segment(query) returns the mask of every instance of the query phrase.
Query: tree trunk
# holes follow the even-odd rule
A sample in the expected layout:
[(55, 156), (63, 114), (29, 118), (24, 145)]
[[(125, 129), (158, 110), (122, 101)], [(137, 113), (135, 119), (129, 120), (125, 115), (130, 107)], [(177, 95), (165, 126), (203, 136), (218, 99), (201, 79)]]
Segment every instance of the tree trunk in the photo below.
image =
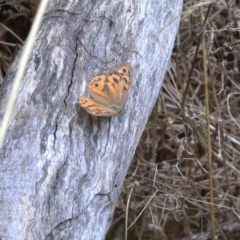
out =
[[(0, 156), (0, 240), (41, 239), (91, 239), (95, 240), (104, 239), (110, 224), (126, 173), (141, 135), (158, 95), (172, 50), (180, 18), (182, 2), (178, 0), (122, 1), (72, 1), (60, 1), (51, 1), (36, 40), (34, 49), (23, 79)], [(100, 72), (104, 72), (125, 61), (130, 63), (132, 70), (132, 83), (122, 114), (111, 117), (95, 117), (90, 115), (76, 103), (80, 95), (87, 95), (86, 86), (90, 78)], [(1, 87), (1, 117), (12, 86), (12, 81), (19, 59), (18, 55)]]

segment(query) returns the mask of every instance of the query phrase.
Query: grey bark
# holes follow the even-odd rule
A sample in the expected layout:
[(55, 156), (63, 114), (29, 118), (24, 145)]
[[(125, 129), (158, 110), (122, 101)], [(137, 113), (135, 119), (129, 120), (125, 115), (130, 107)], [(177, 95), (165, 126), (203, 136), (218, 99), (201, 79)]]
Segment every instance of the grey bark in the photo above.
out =
[[(4, 142), (4, 146), (0, 151), (0, 240), (38, 239), (104, 239), (110, 224), (126, 173), (147, 120), (157, 98), (169, 60), (177, 31), (181, 12), (182, 0), (90, 1), (62, 1), (51, 1), (37, 37), (34, 49), (25, 74)], [(96, 74), (110, 69), (116, 65), (126, 61), (132, 66), (132, 85), (122, 114), (108, 118), (99, 118), (91, 116), (77, 105), (77, 100), (80, 95), (86, 95), (86, 85), (90, 78)], [(13, 77), (19, 60), (18, 55), (1, 87), (1, 117), (10, 92)]]

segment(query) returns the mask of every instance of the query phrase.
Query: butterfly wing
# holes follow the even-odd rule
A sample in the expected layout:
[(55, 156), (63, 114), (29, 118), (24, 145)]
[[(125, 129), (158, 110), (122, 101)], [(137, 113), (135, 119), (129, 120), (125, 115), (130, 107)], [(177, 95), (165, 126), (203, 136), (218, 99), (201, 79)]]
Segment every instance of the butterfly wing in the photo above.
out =
[(95, 76), (92, 80), (91, 79), (88, 85), (88, 91), (91, 96), (92, 97), (98, 102), (103, 103), (103, 104), (108, 106), (109, 104), (114, 103), (112, 100), (111, 93), (107, 83), (108, 75), (104, 74), (103, 74)]
[(130, 66), (128, 63), (124, 63), (117, 68), (111, 73), (107, 74), (103, 74), (95, 76), (90, 82), (88, 86), (88, 90), (90, 94), (97, 102), (101, 102), (107, 106), (117, 106), (121, 108), (126, 98), (130, 85), (131, 81), (130, 80)]
[(118, 67), (112, 72), (108, 74), (101, 74), (96, 76), (90, 81), (88, 85), (88, 89), (89, 93), (93, 99), (85, 97), (80, 97), (78, 103), (79, 101), (80, 106), (84, 108), (88, 112), (93, 115), (98, 116), (112, 116), (116, 115), (121, 112), (123, 103), (124, 104), (131, 82), (130, 73), (131, 71), (130, 66), (127, 62)]
[(102, 104), (97, 102), (92, 99), (85, 97), (80, 97), (78, 101), (81, 107), (83, 108), (89, 113), (96, 116), (113, 116), (119, 113), (119, 111), (109, 108), (106, 106)]
[(129, 63), (122, 63), (116, 70), (116, 71), (120, 77), (120, 85), (121, 85), (119, 89), (120, 89), (120, 91), (118, 95), (121, 106), (122, 106), (126, 99), (129, 89), (131, 82), (131, 68)]

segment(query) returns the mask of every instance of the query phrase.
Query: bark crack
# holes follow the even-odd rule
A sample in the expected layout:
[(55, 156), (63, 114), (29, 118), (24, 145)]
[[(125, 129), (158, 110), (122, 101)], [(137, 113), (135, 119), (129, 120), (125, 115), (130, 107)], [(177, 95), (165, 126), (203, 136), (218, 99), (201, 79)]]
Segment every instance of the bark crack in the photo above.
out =
[(70, 89), (73, 83), (74, 72), (76, 67), (76, 63), (78, 56), (77, 50), (78, 46), (77, 41), (78, 43), (78, 38), (77, 36), (75, 48), (75, 54), (76, 52), (75, 57), (73, 63), (73, 67), (71, 73), (70, 81), (68, 85), (67, 92), (67, 93), (64, 99), (64, 104), (67, 109), (67, 99), (70, 93)]
[(56, 134), (58, 129), (58, 125), (59, 124), (55, 123), (55, 127), (53, 135), (54, 136), (53, 147), (54, 151), (56, 151), (55, 146), (55, 145), (57, 138)]
[(69, 228), (69, 237), (70, 239), (71, 225), (72, 227), (71, 221), (72, 223), (73, 218), (69, 218), (65, 220), (60, 222), (55, 226), (52, 229), (46, 236), (44, 239), (46, 240), (51, 239), (55, 239), (55, 237), (64, 229), (65, 233), (67, 228), (68, 230)]
[[(70, 93), (70, 90), (73, 83), (73, 79), (76, 66), (76, 64), (78, 57), (78, 42), (82, 43), (81, 42), (79, 38), (79, 34), (77, 34), (76, 42), (74, 52), (75, 50), (75, 57), (73, 63), (73, 68), (72, 68), (70, 81), (68, 85), (66, 97), (65, 95), (64, 100), (64, 104), (67, 109), (67, 99)], [(87, 15), (87, 17), (90, 16), (91, 10), (92, 12), (93, 6)], [(86, 22), (85, 22), (80, 29), (80, 33), (83, 28)]]

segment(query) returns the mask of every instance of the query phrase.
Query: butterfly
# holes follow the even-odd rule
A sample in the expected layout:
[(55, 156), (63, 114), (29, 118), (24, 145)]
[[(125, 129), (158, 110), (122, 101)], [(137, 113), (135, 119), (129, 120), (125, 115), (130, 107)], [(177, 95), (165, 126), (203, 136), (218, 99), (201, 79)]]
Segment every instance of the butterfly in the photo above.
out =
[(131, 82), (131, 68), (129, 63), (123, 63), (113, 70), (113, 71), (106, 74), (101, 74), (97, 75), (91, 79), (87, 86), (89, 94), (93, 98), (89, 98), (82, 95), (79, 99), (78, 102), (82, 108), (92, 115), (99, 116), (113, 116), (119, 114), (122, 110), (122, 108), (127, 96)]

